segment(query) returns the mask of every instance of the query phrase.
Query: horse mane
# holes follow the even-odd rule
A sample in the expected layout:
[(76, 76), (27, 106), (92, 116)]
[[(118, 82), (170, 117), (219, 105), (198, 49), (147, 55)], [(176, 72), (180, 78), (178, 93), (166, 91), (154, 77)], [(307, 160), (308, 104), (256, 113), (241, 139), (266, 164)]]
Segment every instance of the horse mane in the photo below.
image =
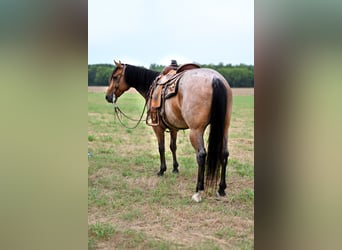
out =
[(130, 87), (134, 87), (136, 89), (140, 92), (147, 94), (151, 85), (155, 79), (160, 73), (160, 72), (155, 71), (143, 68), (144, 67), (139, 67), (127, 64), (126, 63), (125, 75), (124, 73), (125, 81)]

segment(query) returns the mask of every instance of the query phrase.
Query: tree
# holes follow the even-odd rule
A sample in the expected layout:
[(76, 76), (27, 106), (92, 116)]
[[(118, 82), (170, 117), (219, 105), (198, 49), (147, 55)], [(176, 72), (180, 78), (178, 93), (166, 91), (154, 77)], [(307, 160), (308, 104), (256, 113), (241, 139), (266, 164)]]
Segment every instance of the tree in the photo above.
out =
[[(228, 64), (224, 65), (221, 61), (218, 65), (210, 64), (205, 64), (199, 65), (203, 68), (209, 68), (217, 70), (229, 83), (231, 87), (254, 87), (254, 65), (248, 65), (244, 64), (236, 65)], [(109, 78), (115, 67), (111, 64), (96, 64), (92, 65), (88, 65), (88, 86), (107, 86), (108, 84)], [(165, 66), (154, 63), (150, 65), (149, 69), (156, 71), (161, 72)]]

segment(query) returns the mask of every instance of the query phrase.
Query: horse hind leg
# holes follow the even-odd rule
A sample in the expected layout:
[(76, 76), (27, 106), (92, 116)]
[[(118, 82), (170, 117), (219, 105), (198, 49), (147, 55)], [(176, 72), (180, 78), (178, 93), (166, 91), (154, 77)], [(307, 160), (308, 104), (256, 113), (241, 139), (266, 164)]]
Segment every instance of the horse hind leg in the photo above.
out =
[(172, 153), (173, 161), (173, 173), (179, 173), (178, 167), (179, 165), (177, 159), (176, 153), (177, 147), (176, 143), (177, 141), (177, 131), (175, 130), (171, 130), (170, 133), (170, 149)]
[(204, 178), (205, 166), (206, 158), (207, 154), (204, 145), (203, 134), (203, 130), (197, 131), (199, 130), (190, 130), (190, 140), (192, 145), (196, 151), (196, 157), (198, 165), (198, 175), (196, 188), (196, 192), (192, 197), (193, 200), (197, 202), (201, 202), (201, 194), (204, 190)]
[(221, 176), (219, 185), (218, 196), (224, 196), (226, 195), (225, 190), (227, 186), (226, 183), (226, 170), (229, 154), (228, 148), (227, 145), (227, 137), (225, 136), (223, 145), (223, 150), (221, 158)]

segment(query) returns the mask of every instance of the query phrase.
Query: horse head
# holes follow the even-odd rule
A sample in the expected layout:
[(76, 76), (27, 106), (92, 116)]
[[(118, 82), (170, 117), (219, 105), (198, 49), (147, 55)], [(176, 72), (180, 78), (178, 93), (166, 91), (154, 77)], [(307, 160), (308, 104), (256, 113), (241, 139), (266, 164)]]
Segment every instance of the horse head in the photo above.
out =
[(106, 92), (106, 97), (105, 95), (106, 100), (110, 103), (115, 103), (118, 97), (120, 97), (123, 93), (129, 89), (129, 87), (125, 81), (124, 72), (125, 74), (125, 64), (122, 64), (121, 61), (117, 62), (114, 59), (114, 62), (116, 66), (112, 73), (110, 78), (109, 81), (109, 86)]

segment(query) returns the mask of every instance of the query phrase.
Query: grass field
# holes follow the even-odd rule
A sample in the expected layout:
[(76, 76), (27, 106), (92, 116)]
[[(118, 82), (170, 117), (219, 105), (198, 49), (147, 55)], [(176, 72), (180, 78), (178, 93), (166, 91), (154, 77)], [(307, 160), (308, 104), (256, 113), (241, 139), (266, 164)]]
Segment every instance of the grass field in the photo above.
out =
[[(233, 111), (229, 144), (230, 157), (228, 165), (226, 197), (218, 200), (212, 195), (206, 195), (201, 203), (195, 203), (190, 199), (195, 190), (197, 174), (197, 165), (194, 151), (188, 139), (188, 130), (178, 132), (178, 157), (180, 174), (172, 174), (172, 158), (167, 146), (166, 155), (168, 169), (162, 178), (155, 175), (159, 170), (159, 158), (157, 142), (152, 129), (143, 122), (134, 130), (123, 128), (114, 117), (112, 105), (105, 102), (104, 93), (88, 93), (88, 152), (89, 158), (88, 179), (88, 249), (253, 249), (254, 229), (254, 96), (234, 96)], [(134, 93), (125, 93), (118, 101), (119, 107), (131, 116), (138, 118), (143, 108), (144, 102), (142, 97)], [(168, 133), (165, 145), (169, 145)], [(131, 126), (135, 124), (131, 122), (126, 123)]]

